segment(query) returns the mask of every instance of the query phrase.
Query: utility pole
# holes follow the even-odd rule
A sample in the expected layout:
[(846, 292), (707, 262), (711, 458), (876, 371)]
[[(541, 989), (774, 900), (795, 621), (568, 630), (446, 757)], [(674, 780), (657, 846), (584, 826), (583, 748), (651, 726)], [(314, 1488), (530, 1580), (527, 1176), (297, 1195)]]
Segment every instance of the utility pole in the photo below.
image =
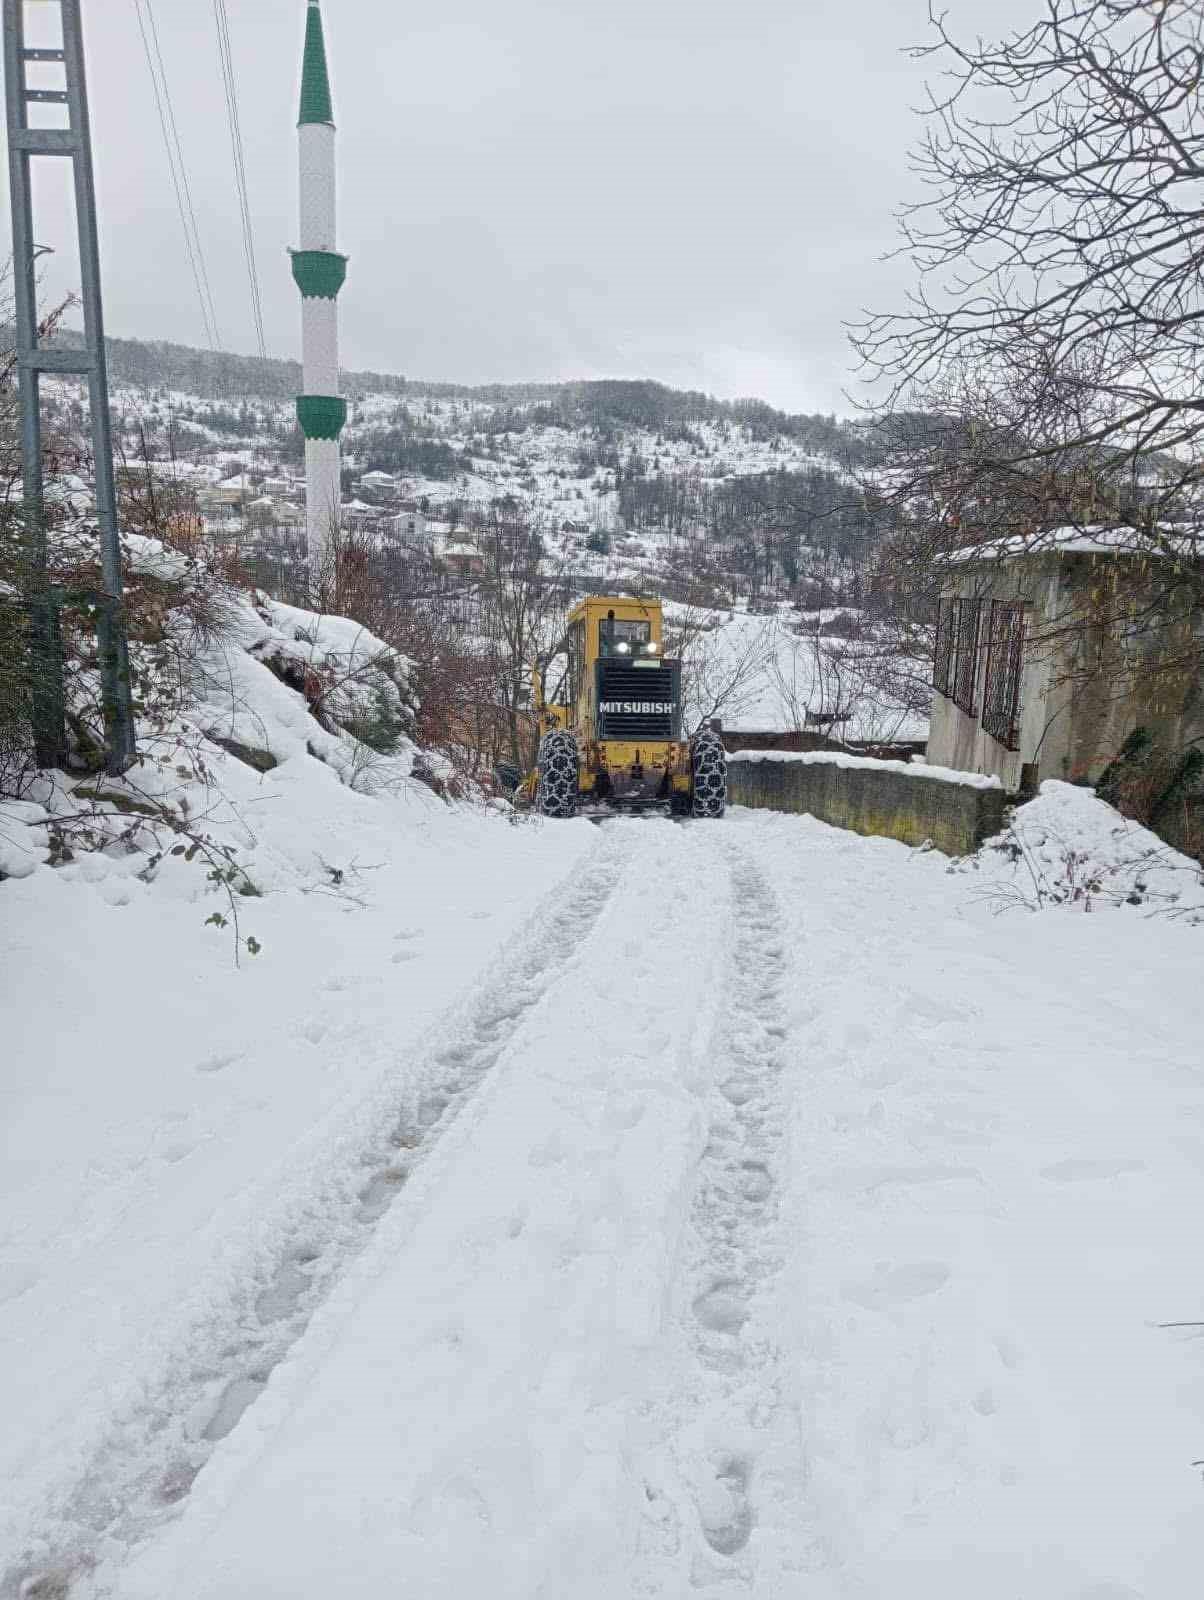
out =
[[(29, 560), (28, 595), (31, 616), (34, 738), (38, 766), (60, 766), (65, 756), (65, 709), (59, 598), (49, 580), (41, 445), (40, 374), (76, 372), (88, 380), (103, 591), (91, 598), (95, 605), (109, 773), (123, 773), (136, 757), (135, 730), (122, 598), (122, 581), (101, 294), (95, 195), (86, 85), (80, 0), (41, 0), (58, 6), (61, 20), (60, 45), (42, 48), (26, 47), (26, 0), (2, 0), (19, 392), (22, 426), (23, 515)], [(54, 156), (71, 160), (76, 211), (85, 348), (81, 351), (44, 348), (39, 339), (31, 167), (34, 156)], [(62, 87), (30, 88), (27, 69), (32, 63), (62, 68)], [(29, 124), (32, 106), (65, 106), (66, 126), (42, 127)]]

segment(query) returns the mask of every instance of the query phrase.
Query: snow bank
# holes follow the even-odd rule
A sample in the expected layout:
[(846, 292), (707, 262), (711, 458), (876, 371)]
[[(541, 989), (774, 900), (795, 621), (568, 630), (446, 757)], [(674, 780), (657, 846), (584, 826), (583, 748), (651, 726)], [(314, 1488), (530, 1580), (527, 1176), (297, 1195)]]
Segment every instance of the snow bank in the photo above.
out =
[(1149, 830), (1096, 797), (1094, 790), (1048, 779), (1035, 799), (1015, 809), (1006, 829), (955, 869), (981, 875), (984, 895), (999, 909), (1015, 906), (1032, 910), (1061, 906), (1087, 911), (1103, 907), (1133, 907), (1194, 921), (1204, 919), (1204, 868), (1174, 849)]

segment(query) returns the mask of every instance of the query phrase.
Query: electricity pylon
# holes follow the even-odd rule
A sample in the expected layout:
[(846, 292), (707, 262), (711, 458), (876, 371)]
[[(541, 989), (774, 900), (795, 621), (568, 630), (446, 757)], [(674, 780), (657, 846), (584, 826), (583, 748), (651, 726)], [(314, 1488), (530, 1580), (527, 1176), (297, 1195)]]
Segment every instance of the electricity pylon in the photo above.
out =
[[(123, 773), (135, 758), (135, 728), (122, 599), (122, 579), (101, 295), (95, 195), (86, 85), (80, 0), (37, 0), (60, 8), (61, 44), (52, 48), (26, 47), (26, 6), (35, 0), (2, 0), (17, 350), (22, 435), (23, 510), (29, 561), (27, 596), (31, 614), (34, 741), (38, 766), (61, 765), (66, 748), (62, 648), (57, 596), (48, 576), (39, 389), (41, 373), (83, 374), (88, 381), (103, 592), (91, 597), (96, 610), (102, 693), (110, 773)], [(31, 160), (43, 156), (70, 159), (76, 208), (84, 349), (43, 347), (39, 334)], [(67, 123), (52, 127), (30, 126), (31, 106), (64, 106)], [(62, 68), (61, 86), (32, 88), (28, 81), (31, 63)]]

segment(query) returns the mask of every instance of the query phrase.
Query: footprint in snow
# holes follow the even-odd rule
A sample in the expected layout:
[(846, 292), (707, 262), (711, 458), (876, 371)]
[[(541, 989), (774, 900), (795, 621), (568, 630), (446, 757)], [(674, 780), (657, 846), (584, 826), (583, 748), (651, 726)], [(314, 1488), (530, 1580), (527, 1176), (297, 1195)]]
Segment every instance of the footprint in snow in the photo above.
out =
[(1004, 1367), (1013, 1371), (1020, 1367), (1022, 1358), (1019, 1346), (1008, 1336), (1004, 1334), (996, 1335), (993, 1341), (1000, 1360)]
[(324, 980), (321, 986), (322, 992), (337, 994), (348, 992), (358, 987), (373, 985), (381, 981), (380, 976), (366, 975), (334, 975)]
[(184, 1140), (169, 1143), (163, 1147), (160, 1153), (163, 1160), (172, 1165), (178, 1164), (194, 1152), (198, 1146), (195, 1141)]
[(408, 941), (421, 937), (424, 930), (419, 927), (407, 927), (396, 932), (393, 937), (395, 941)]
[(215, 1073), (220, 1072), (244, 1058), (246, 1052), (235, 1051), (231, 1052), (216, 1052), (206, 1057), (194, 1065), (194, 1070), (200, 1073)]
[(418, 953), (414, 951), (402, 950), (394, 953), (391, 959), (391, 963), (395, 965), (399, 965), (419, 959)]
[(874, 1278), (868, 1282), (847, 1283), (842, 1286), (843, 1297), (868, 1309), (883, 1309), (892, 1304), (902, 1303), (934, 1293), (943, 1287), (950, 1277), (950, 1269), (946, 1264), (932, 1261), (912, 1263), (890, 1269), (882, 1267), (876, 1270)]
[(0, 1261), (0, 1304), (15, 1300), (33, 1288), (43, 1277), (42, 1271), (30, 1263)]
[(699, 1498), (698, 1512), (703, 1533), (712, 1550), (721, 1555), (733, 1555), (746, 1546), (752, 1531), (753, 1519), (747, 1493), (750, 1471), (748, 1463), (740, 1457), (729, 1457), (717, 1462), (715, 1481)]
[(696, 1298), (693, 1305), (695, 1314), (702, 1325), (712, 1331), (726, 1333), (738, 1333), (748, 1318), (749, 1312), (742, 1284), (735, 1279), (722, 1279), (712, 1284), (710, 1288)]
[(1145, 1163), (1140, 1161), (1114, 1160), (1067, 1159), (1041, 1169), (1041, 1176), (1050, 1181), (1063, 1183), (1099, 1180), (1105, 1180), (1126, 1174), (1145, 1170)]
[(267, 1380), (266, 1374), (254, 1374), (236, 1378), (226, 1385), (202, 1434), (202, 1438), (209, 1442), (216, 1442), (226, 1437), (235, 1427), (245, 1412), (264, 1390)]

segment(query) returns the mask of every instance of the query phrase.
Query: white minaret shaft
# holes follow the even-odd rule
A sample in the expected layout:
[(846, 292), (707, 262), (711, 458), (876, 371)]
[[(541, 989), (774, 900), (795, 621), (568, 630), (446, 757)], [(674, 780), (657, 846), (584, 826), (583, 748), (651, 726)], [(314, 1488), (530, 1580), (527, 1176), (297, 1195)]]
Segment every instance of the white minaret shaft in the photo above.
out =
[(331, 578), (332, 538), (338, 523), (340, 496), (339, 436), (346, 416), (346, 404), (339, 394), (338, 335), (338, 295), (345, 277), (346, 259), (336, 249), (336, 194), (335, 133), (319, 0), (308, 0), (298, 129), (300, 248), (292, 254), (293, 275), (302, 296), (303, 393), (297, 399), (298, 419), (306, 440), (307, 532), (311, 583), (315, 593)]

